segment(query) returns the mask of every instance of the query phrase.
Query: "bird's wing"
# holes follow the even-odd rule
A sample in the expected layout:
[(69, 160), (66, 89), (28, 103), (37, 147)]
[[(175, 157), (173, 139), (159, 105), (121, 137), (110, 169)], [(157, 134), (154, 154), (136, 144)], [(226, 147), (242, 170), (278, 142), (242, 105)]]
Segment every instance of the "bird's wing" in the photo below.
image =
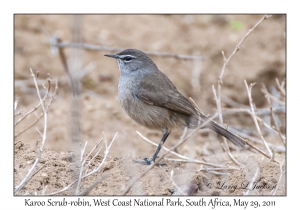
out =
[[(135, 93), (136, 97), (137, 97), (145, 103), (151, 105), (169, 109), (176, 112), (188, 115), (191, 115), (196, 113), (195, 109), (189, 100), (180, 93), (178, 92), (176, 88), (166, 76), (162, 74), (163, 75), (158, 75), (161, 78), (157, 79), (157, 75), (151, 76), (148, 76), (146, 81), (141, 82)], [(156, 79), (164, 84), (155, 85), (154, 83)]]

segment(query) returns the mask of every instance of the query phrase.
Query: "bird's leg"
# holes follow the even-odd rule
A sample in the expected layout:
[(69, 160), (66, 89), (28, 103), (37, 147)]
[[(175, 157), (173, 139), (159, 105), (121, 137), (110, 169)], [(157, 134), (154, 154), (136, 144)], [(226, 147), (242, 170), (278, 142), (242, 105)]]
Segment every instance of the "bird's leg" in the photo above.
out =
[(159, 152), (162, 146), (166, 140), (170, 133), (171, 132), (167, 132), (165, 133), (164, 133), (160, 142), (158, 146), (156, 151), (150, 160), (148, 158), (144, 158), (145, 164), (145, 165), (149, 165), (153, 163), (151, 162), (155, 162), (155, 158), (156, 159)]

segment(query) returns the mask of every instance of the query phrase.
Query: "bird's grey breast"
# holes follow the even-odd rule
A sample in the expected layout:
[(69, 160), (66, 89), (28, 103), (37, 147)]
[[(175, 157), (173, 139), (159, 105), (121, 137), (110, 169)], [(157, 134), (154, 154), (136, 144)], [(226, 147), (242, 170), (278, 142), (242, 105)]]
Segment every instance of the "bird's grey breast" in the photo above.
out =
[(124, 110), (130, 115), (131, 115), (132, 109), (134, 109), (134, 107), (136, 102), (135, 95), (136, 89), (137, 89), (139, 84), (137, 80), (133, 77), (125, 75), (124, 75), (120, 77), (118, 87), (118, 96), (121, 104)]
[[(137, 93), (140, 83), (141, 80), (131, 75), (130, 77), (122, 76), (120, 78), (118, 88), (118, 93), (120, 102), (122, 107), (131, 118), (138, 123), (143, 125), (151, 129), (160, 129), (161, 126), (155, 124), (155, 122), (162, 114), (156, 109), (161, 109), (154, 106), (149, 105), (145, 103), (137, 97), (136, 93)], [(163, 109), (162, 112), (164, 112)]]

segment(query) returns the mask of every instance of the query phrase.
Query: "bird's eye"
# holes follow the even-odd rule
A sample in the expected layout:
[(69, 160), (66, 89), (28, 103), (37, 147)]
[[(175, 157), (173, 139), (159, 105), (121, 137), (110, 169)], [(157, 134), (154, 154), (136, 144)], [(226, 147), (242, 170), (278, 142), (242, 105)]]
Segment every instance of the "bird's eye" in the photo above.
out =
[(128, 56), (124, 57), (124, 60), (127, 61), (131, 61), (132, 59), (132, 57), (131, 56)]

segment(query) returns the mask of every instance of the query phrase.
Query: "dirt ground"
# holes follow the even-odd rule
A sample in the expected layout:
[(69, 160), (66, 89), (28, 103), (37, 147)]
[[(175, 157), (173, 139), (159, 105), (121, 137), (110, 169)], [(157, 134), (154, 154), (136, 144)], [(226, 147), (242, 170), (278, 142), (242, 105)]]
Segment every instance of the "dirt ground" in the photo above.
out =
[[(121, 49), (134, 48), (149, 52), (161, 52), (173, 54), (202, 56), (203, 60), (181, 59), (171, 57), (151, 56), (160, 70), (166, 74), (182, 94), (193, 98), (204, 113), (213, 115), (217, 111), (212, 86), (217, 87), (224, 60), (221, 51), (228, 58), (238, 43), (250, 29), (261, 19), (262, 15), (84, 15), (77, 17), (70, 15), (15, 15), (15, 61), (14, 65), (15, 97), (19, 99), (16, 113), (21, 110), (21, 115), (15, 115), (15, 122), (40, 102), (29, 70), (39, 71), (38, 82), (47, 84), (47, 74), (50, 74), (51, 84), (58, 79), (58, 91), (48, 110), (47, 121), (47, 139), (34, 175), (29, 181), (17, 194), (22, 195), (44, 194), (48, 195), (63, 189), (71, 183), (78, 166), (74, 166), (71, 138), (71, 96), (68, 78), (56, 48), (50, 45), (54, 37), (58, 37), (64, 42), (73, 42), (75, 31), (83, 43)], [(160, 142), (161, 132), (149, 130), (131, 120), (121, 108), (117, 94), (119, 71), (115, 60), (102, 56), (115, 50), (90, 50), (65, 48), (68, 64), (74, 74), (82, 73), (80, 103), (80, 140), (82, 148), (87, 141), (84, 158), (101, 139), (105, 138), (109, 144), (117, 132), (118, 133), (101, 170), (83, 179), (81, 183), (80, 193), (99, 180), (98, 184), (86, 194), (93, 195), (120, 195), (136, 177), (145, 171), (149, 167), (133, 162), (133, 160), (151, 157), (156, 148), (141, 138), (136, 131), (156, 143)], [(156, 166), (132, 186), (127, 195), (268, 195), (286, 195), (286, 158), (285, 147), (279, 137), (260, 123), (264, 138), (273, 147), (276, 163), (253, 149), (240, 149), (228, 142), (232, 154), (244, 167), (239, 168), (229, 157), (222, 147), (223, 139), (207, 130), (197, 130), (188, 141), (174, 151), (187, 157), (229, 167), (229, 170), (220, 168), (211, 170), (213, 167), (200, 164), (163, 160), (161, 166)], [(257, 110), (268, 109), (269, 105), (261, 90), (264, 84), (273, 95), (279, 94), (275, 79), (286, 81), (286, 21), (284, 15), (274, 15), (261, 23), (246, 39), (230, 61), (223, 76), (222, 95), (223, 120), (230, 128), (248, 135), (249, 141), (268, 154), (263, 145), (250, 115), (229, 108), (249, 108), (249, 100), (244, 81), (258, 83), (253, 87), (252, 95)], [(43, 116), (34, 126), (15, 138), (14, 172), (15, 186), (17, 186), (35, 161), (41, 137), (36, 127), (42, 132), (44, 128)], [(103, 161), (105, 145), (104, 141), (98, 146), (103, 148), (94, 159), (87, 158), (88, 165), (85, 172), (90, 172)], [(30, 125), (37, 119), (33, 112), (15, 127), (15, 136)], [(170, 148), (176, 144), (182, 135), (182, 130), (173, 130), (164, 146)], [(280, 131), (284, 136), (286, 131), (285, 113), (277, 112), (277, 116), (280, 121)], [(70, 195), (75, 191), (71, 188), (55, 195)], [(259, 116), (267, 122), (271, 121), (270, 115)], [(276, 100), (272, 100), (273, 107), (279, 106)], [(34, 112), (38, 115), (43, 111), (39, 108)], [(45, 94), (45, 90), (40, 84), (41, 94)], [(179, 158), (168, 153), (167, 158)], [(174, 174), (171, 181), (170, 173)]]

